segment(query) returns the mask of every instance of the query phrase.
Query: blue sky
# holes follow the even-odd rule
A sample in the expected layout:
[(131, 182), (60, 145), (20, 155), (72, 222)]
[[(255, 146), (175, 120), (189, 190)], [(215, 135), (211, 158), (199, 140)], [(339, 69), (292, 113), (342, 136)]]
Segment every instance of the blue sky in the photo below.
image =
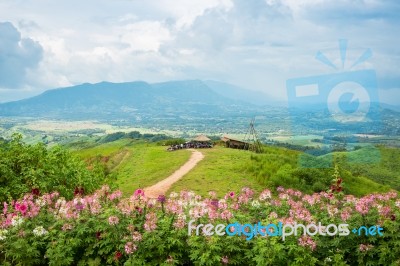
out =
[(291, 78), (334, 73), (338, 71), (328, 67), (315, 59), (316, 52), (320, 50), (334, 63), (340, 65), (340, 56), (338, 48), (338, 39), (348, 39), (348, 49), (345, 70), (369, 47), (373, 52), (373, 57), (353, 70), (373, 69), (377, 72), (381, 101), (400, 105), (400, 15), (400, 2), (396, 0), (244, 0), (103, 0), (67, 1), (45, 0), (0, 0), (0, 102), (25, 98), (39, 93), (47, 89), (67, 86), (88, 82), (112, 81), (117, 82), (140, 80), (151, 82), (185, 79), (209, 79), (227, 82), (249, 89), (263, 91), (280, 100), (286, 99), (286, 80)]

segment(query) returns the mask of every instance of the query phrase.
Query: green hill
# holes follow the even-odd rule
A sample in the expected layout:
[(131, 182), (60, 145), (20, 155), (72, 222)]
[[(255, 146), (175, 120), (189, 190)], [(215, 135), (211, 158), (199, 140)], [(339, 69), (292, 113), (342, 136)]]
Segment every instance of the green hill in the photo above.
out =
[[(263, 154), (256, 154), (248, 151), (229, 149), (218, 145), (213, 148), (199, 150), (206, 156), (193, 170), (173, 185), (169, 191), (192, 190), (201, 195), (206, 195), (211, 189), (222, 195), (230, 191), (237, 191), (242, 187), (247, 186), (259, 191), (266, 187), (273, 188), (280, 186), (297, 189), (309, 193), (313, 192), (326, 191), (332, 183), (333, 168), (303, 168), (298, 165), (298, 157), (300, 152), (278, 147), (265, 146)], [(127, 194), (131, 193), (137, 188), (141, 188), (152, 185), (167, 177), (188, 160), (190, 152), (186, 150), (167, 152), (165, 146), (160, 146), (155, 143), (147, 143), (142, 141), (122, 139), (121, 140), (75, 151), (79, 155), (86, 160), (98, 156), (102, 158), (106, 166), (113, 175), (117, 184), (123, 192)], [(334, 158), (334, 162), (339, 166), (340, 174), (344, 181), (344, 192), (349, 194), (362, 195), (373, 192), (383, 192), (392, 189), (398, 190), (400, 179), (395, 164), (396, 158), (400, 158), (399, 149), (380, 147), (382, 158), (377, 162), (366, 165), (351, 163), (351, 160), (345, 160), (345, 155), (350, 158), (363, 157), (368, 150), (361, 150), (345, 153), (337, 153), (321, 156), (320, 161)]]

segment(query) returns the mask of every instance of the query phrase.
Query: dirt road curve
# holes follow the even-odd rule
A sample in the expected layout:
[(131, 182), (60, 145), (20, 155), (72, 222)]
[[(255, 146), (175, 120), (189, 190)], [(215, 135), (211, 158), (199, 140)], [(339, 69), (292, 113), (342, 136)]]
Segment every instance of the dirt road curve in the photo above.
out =
[(172, 184), (176, 182), (180, 179), (192, 169), (196, 166), (197, 163), (201, 161), (204, 157), (202, 153), (198, 151), (193, 149), (188, 149), (192, 151), (192, 154), (189, 160), (176, 171), (173, 174), (152, 186), (145, 188), (144, 189), (144, 190), (146, 197), (151, 198), (156, 198), (160, 195), (164, 195), (168, 191)]

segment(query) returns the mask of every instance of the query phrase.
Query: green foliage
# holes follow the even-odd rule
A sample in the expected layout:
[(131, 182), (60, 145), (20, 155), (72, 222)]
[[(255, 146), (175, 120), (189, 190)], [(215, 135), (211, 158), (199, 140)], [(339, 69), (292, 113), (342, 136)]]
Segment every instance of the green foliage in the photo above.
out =
[(123, 139), (137, 139), (146, 140), (152, 142), (156, 142), (158, 141), (170, 139), (170, 137), (169, 137), (164, 134), (152, 134), (148, 133), (142, 134), (140, 132), (136, 131), (132, 131), (127, 133), (123, 132), (117, 132), (109, 134), (103, 137), (99, 140), (99, 143), (107, 143), (112, 142)]
[[(260, 184), (272, 187), (276, 187), (281, 186), (295, 188), (307, 193), (324, 191), (330, 184), (334, 164), (340, 166), (340, 174), (346, 183), (343, 190), (347, 193), (359, 196), (374, 192), (382, 192), (389, 191), (391, 187), (397, 190), (400, 188), (400, 180), (398, 173), (400, 170), (398, 162), (400, 155), (400, 149), (380, 147), (378, 152), (376, 148), (367, 147), (350, 152), (336, 152), (317, 157), (285, 149), (266, 146), (264, 154), (252, 154), (250, 157), (251, 161), (247, 165), (246, 170), (250, 172)], [(311, 167), (304, 167), (306, 165)]]
[[(159, 201), (146, 198), (142, 191), (138, 190), (129, 198), (123, 198), (120, 191), (111, 191), (106, 185), (92, 194), (84, 196), (79, 195), (67, 202), (55, 192), (41, 196), (27, 195), (15, 202), (8, 202), (8, 208), (0, 216), (0, 265), (187, 265), (380, 265), (398, 265), (400, 261), (400, 222), (400, 199), (396, 192), (368, 195), (362, 198), (345, 197), (341, 192), (331, 194), (324, 192), (306, 195), (297, 190), (280, 188), (274, 193), (266, 188), (259, 194), (248, 188), (244, 188), (237, 194), (228, 193), (224, 198), (218, 199), (213, 195), (203, 198), (191, 192), (183, 191)], [(201, 229), (197, 236), (195, 226), (202, 224), (226, 225), (234, 223), (254, 225), (259, 222), (265, 226), (269, 224), (278, 225), (280, 221), (285, 225), (292, 223), (306, 225), (310, 223), (326, 225), (331, 224), (347, 224), (348, 234), (327, 235), (321, 227), (317, 233), (312, 235), (303, 235), (301, 228), (297, 235), (288, 235), (284, 238), (280, 235), (261, 235), (259, 229), (246, 231), (253, 234), (253, 239), (246, 239), (246, 235), (205, 235)], [(383, 228), (383, 235), (360, 235), (350, 232), (353, 228), (374, 226), (378, 224)], [(333, 175), (337, 187), (341, 186), (340, 170), (337, 168)], [(20, 205), (27, 205), (33, 212), (28, 214), (20, 209)], [(193, 227), (189, 235), (188, 224), (190, 220)]]
[(62, 195), (68, 198), (73, 197), (75, 187), (83, 188), (88, 194), (93, 191), (106, 181), (106, 175), (100, 163), (94, 162), (89, 167), (81, 160), (66, 150), (58, 146), (48, 150), (45, 145), (41, 143), (34, 145), (28, 145), (23, 142), (21, 135), (15, 134), (10, 142), (4, 142), (0, 147), (0, 202), (8, 200), (12, 198), (17, 198), (33, 189), (37, 189), (41, 192), (48, 192), (56, 189)]

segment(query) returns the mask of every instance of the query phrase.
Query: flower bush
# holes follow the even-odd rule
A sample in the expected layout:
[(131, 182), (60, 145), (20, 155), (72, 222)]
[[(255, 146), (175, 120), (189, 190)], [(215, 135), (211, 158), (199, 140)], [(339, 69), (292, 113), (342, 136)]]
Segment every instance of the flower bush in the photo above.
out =
[(0, 140), (0, 202), (7, 201), (20, 197), (29, 192), (35, 195), (46, 193), (56, 190), (63, 196), (70, 199), (75, 195), (84, 191), (93, 192), (105, 183), (112, 185), (112, 174), (108, 173), (104, 163), (101, 163), (100, 158), (94, 158), (85, 163), (78, 157), (71, 152), (59, 146), (48, 148), (43, 143), (39, 143), (32, 145), (24, 143), (21, 134), (14, 134), (9, 141)]
[[(259, 194), (248, 188), (243, 188), (240, 193), (231, 192), (219, 199), (211, 192), (209, 197), (203, 198), (191, 192), (172, 193), (169, 197), (161, 196), (156, 199), (149, 199), (140, 188), (130, 198), (123, 198), (120, 191), (111, 191), (107, 185), (89, 195), (77, 194), (72, 200), (66, 200), (56, 192), (40, 195), (31, 193), (18, 200), (4, 203), (0, 221), (0, 265), (206, 265), (351, 265), (358, 264), (381, 265), (398, 265), (400, 261), (400, 224), (397, 219), (400, 215), (400, 199), (395, 191), (384, 194), (371, 194), (361, 198), (343, 194), (340, 188), (341, 180), (337, 180), (331, 191), (308, 195), (292, 189), (279, 188), (275, 191), (265, 190)], [(279, 237), (259, 235), (248, 241), (245, 236), (188, 235), (188, 224), (189, 220), (195, 220), (195, 224), (228, 224), (236, 222), (254, 224), (260, 221), (264, 224), (281, 222), (285, 224), (306, 223), (338, 224), (346, 223), (353, 227), (378, 225), (384, 229), (384, 236), (360, 236), (353, 234), (346, 236), (309, 236), (303, 235), (289, 236), (284, 240)]]

